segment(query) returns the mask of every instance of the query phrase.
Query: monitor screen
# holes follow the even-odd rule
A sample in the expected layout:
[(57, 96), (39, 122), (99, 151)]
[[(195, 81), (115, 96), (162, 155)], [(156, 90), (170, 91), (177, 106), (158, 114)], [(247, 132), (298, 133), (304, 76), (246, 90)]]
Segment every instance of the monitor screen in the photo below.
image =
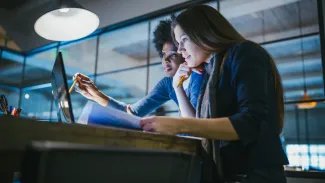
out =
[(72, 110), (72, 108), (69, 91), (67, 83), (67, 79), (63, 61), (62, 53), (58, 52), (54, 65), (51, 76), (51, 81), (52, 89), (55, 101), (55, 105), (57, 106), (58, 112), (57, 110), (58, 120), (61, 122), (75, 123), (74, 116)]

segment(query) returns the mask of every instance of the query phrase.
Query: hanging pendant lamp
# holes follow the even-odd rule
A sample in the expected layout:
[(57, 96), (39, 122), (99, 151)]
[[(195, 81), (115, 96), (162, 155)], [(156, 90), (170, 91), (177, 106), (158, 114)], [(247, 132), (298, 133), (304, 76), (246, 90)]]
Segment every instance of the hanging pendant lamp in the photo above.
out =
[(72, 0), (51, 0), (52, 2), (50, 11), (47, 12), (37, 19), (34, 25), (34, 28), (37, 34), (44, 38), (48, 40), (57, 41), (69, 41), (79, 39), (84, 37), (92, 33), (98, 28), (99, 24), (99, 19), (97, 15), (90, 11), (85, 9), (81, 5), (77, 3)]
[[(317, 104), (316, 102), (306, 102), (304, 103), (298, 103), (297, 106), (299, 109), (309, 109), (314, 108), (318, 105)], [(312, 98), (308, 96), (307, 92), (304, 92), (304, 96), (299, 100), (304, 101), (311, 101), (312, 99)]]

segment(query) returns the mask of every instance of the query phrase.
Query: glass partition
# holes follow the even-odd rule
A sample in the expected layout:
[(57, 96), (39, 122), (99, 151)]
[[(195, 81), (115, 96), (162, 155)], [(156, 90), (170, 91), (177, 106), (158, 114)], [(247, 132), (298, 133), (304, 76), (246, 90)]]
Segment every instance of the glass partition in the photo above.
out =
[(23, 74), (24, 56), (22, 56), (22, 55), (5, 50), (0, 50), (0, 94), (4, 94), (6, 97), (8, 101), (8, 107), (12, 106), (13, 107), (18, 108), (20, 104), (19, 95), (20, 97), (20, 87), (22, 86)]

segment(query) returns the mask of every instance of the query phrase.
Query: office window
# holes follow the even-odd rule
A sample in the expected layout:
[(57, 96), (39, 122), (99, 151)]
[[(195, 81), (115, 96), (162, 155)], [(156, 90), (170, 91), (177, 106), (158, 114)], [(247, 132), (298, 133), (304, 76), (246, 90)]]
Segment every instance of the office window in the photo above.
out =
[(68, 76), (67, 80), (68, 79), (72, 79), (72, 76), (77, 72), (82, 73), (86, 75), (94, 75), (95, 71), (96, 51), (97, 37), (92, 37), (78, 42), (77, 42), (62, 46), (59, 49), (62, 53), (64, 61), (66, 72)]
[(317, 7), (317, 0), (304, 0), (296, 2), (288, 1), (270, 1), (268, 2), (243, 0), (238, 3), (240, 1), (220, 1), (220, 11), (242, 35), (248, 39), (259, 43), (281, 39), (289, 37), (300, 36), (301, 34), (307, 34), (317, 32), (319, 28), (318, 24)]
[(50, 78), (56, 56), (56, 50), (58, 49), (54, 48), (49, 50), (26, 57), (26, 63), (24, 75), (24, 79), (21, 98), (21, 107), (23, 108), (24, 114), (28, 117), (40, 120), (44, 120), (46, 121), (50, 120), (51, 109), (53, 97), (52, 92), (50, 81)]
[(265, 45), (263, 45), (266, 50), (271, 54), (275, 61), (279, 70), (282, 80), (285, 94), (285, 98), (287, 102), (298, 101), (303, 97), (306, 92), (310, 98), (315, 100), (324, 98), (323, 73), (321, 58), (320, 45), (320, 40), (318, 35), (313, 36), (308, 36), (303, 38), (299, 38)]
[[(315, 108), (307, 109), (302, 110), (297, 108), (297, 104), (286, 105), (285, 122), (283, 131), (282, 135), (283, 143), (288, 155), (290, 166), (298, 167), (306, 169), (312, 168), (321, 169), (323, 164), (319, 164), (315, 163), (316, 159), (315, 154), (319, 156), (317, 161), (325, 157), (325, 153), (318, 148), (314, 147), (323, 147), (324, 143), (325, 136), (323, 132), (325, 128), (325, 123), (323, 123), (325, 116), (324, 112), (325, 103), (318, 103)], [(289, 145), (295, 145), (295, 154), (292, 149), (294, 147)], [(302, 155), (305, 160), (301, 160)], [(293, 147), (290, 149), (287, 147)], [(301, 154), (297, 154), (298, 151)], [(305, 149), (309, 149), (308, 151)]]
[(21, 107), (23, 110), (24, 117), (32, 118), (38, 120), (45, 121), (49, 121), (51, 118), (51, 108), (53, 95), (52, 94), (52, 90), (50, 86), (44, 88), (32, 90), (23, 90), (21, 98), (22, 103)]
[(116, 30), (108, 32), (100, 36), (99, 48), (98, 67), (97, 69), (98, 73), (102, 73), (112, 71), (146, 65), (147, 63), (148, 37), (148, 22), (140, 23)]
[(6, 97), (8, 101), (8, 105), (17, 108), (19, 107), (19, 99), (20, 89), (22, 82), (22, 76), (24, 58), (22, 55), (8, 51), (4, 50), (0, 50), (0, 94), (4, 94)]
[(144, 67), (131, 69), (125, 71), (109, 74), (101, 75), (97, 76), (96, 80), (96, 84), (99, 89), (104, 93), (109, 96), (113, 98), (126, 103), (131, 104), (137, 101), (145, 96), (146, 92), (146, 83), (147, 69), (145, 65)]
[[(285, 105), (284, 124), (284, 128), (283, 128), (281, 136), (283, 137), (283, 142), (282, 142), (284, 146), (289, 143), (297, 143), (297, 140), (300, 140), (300, 124), (306, 124), (301, 122), (302, 117), (303, 117), (297, 108), (296, 104), (291, 104), (289, 105)], [(298, 126), (297, 124), (298, 122)]]
[(295, 167), (299, 167), (303, 169), (310, 170), (308, 169), (325, 170), (325, 145), (321, 145), (295, 144), (290, 144), (286, 146), (286, 150), (288, 155), (289, 163), (290, 161), (290, 166)]

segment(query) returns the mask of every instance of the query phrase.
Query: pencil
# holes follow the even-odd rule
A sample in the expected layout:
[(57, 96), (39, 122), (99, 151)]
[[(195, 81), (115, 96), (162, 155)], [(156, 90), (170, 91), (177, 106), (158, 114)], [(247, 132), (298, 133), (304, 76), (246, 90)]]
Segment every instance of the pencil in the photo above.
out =
[(77, 82), (77, 79), (75, 79), (72, 85), (69, 90), (69, 95), (71, 93), (74, 87)]
[(180, 87), (185, 80), (185, 75), (182, 75), (178, 83), (177, 88)]

